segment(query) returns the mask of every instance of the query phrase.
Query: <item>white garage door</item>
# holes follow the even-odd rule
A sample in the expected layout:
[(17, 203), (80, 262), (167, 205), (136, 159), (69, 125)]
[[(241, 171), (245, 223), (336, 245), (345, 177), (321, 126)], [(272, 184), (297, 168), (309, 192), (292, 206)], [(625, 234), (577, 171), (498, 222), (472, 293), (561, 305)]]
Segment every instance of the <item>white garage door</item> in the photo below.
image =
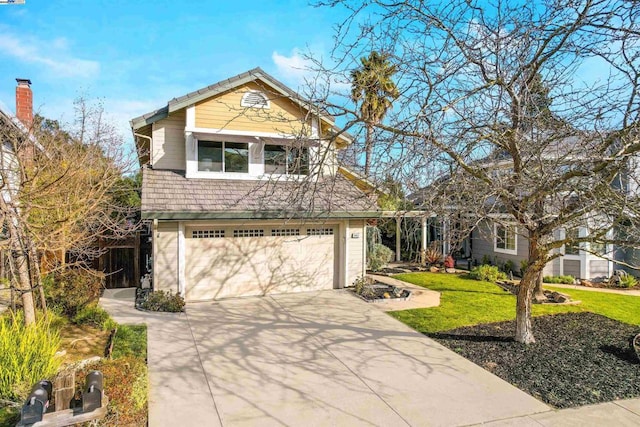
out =
[(332, 289), (337, 282), (337, 225), (314, 224), (288, 225), (283, 226), (209, 226), (187, 227), (185, 231), (186, 284), (186, 300), (193, 301), (232, 297), (325, 289)]

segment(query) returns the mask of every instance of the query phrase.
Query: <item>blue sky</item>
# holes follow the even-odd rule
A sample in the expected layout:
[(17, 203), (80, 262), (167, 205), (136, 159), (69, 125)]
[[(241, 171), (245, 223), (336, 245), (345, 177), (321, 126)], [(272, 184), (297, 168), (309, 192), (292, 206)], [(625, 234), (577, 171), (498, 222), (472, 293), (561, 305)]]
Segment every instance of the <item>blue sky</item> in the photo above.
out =
[(339, 10), (309, 6), (305, 0), (168, 1), (26, 0), (25, 5), (0, 5), (0, 100), (10, 112), (15, 110), (15, 77), (31, 79), (34, 96), (34, 109), (45, 116), (67, 122), (73, 119), (73, 100), (82, 94), (91, 99), (100, 98), (114, 123), (123, 133), (127, 132), (129, 119), (165, 105), (168, 100), (258, 66), (296, 90), (302, 83), (304, 61), (300, 55), (308, 50), (320, 56), (332, 47), (332, 25), (340, 20)]

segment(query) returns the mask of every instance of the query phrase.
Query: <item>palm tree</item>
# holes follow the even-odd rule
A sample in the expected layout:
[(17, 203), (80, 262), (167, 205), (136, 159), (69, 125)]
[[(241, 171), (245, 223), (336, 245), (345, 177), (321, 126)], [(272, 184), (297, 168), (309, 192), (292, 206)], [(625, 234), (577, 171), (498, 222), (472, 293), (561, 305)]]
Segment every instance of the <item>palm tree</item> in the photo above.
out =
[(397, 72), (397, 66), (389, 61), (389, 56), (372, 50), (368, 57), (361, 58), (362, 67), (351, 71), (352, 88), (351, 93), (351, 98), (356, 104), (360, 103), (361, 120), (364, 121), (366, 133), (365, 140), (365, 162), (364, 175), (368, 176), (370, 171), (373, 143), (373, 128), (380, 123), (392, 105), (393, 101), (399, 97), (399, 91), (391, 77)]

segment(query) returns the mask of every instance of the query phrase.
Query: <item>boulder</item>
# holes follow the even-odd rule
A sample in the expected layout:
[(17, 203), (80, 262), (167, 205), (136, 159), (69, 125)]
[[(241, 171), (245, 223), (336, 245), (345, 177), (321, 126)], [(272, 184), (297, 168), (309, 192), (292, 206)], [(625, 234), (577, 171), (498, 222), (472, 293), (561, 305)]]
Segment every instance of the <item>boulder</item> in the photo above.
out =
[(452, 274), (456, 273), (456, 272), (455, 268), (445, 268), (445, 272), (448, 273)]
[(589, 287), (593, 287), (593, 283), (587, 280), (582, 279), (582, 280), (579, 281), (579, 284), (582, 286)]
[(570, 301), (570, 299), (569, 295), (558, 292), (552, 292), (546, 296), (548, 299), (555, 303), (565, 303)]
[(640, 361), (640, 334), (637, 335), (631, 339), (630, 344), (631, 347), (634, 351), (639, 361)]
[(439, 268), (435, 266), (431, 266), (429, 270), (431, 273), (435, 273), (439, 272)]

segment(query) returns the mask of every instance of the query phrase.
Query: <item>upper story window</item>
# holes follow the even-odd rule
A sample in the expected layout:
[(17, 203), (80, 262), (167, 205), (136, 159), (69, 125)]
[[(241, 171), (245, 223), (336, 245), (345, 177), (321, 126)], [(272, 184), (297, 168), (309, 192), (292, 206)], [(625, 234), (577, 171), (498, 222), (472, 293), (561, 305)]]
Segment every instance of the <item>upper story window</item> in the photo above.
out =
[[(580, 255), (580, 247), (579, 243), (566, 243), (564, 249), (565, 255)], [(565, 230), (565, 238), (571, 240), (575, 240), (579, 238), (579, 228), (573, 228)]]
[(266, 109), (270, 108), (270, 102), (267, 96), (263, 92), (255, 91), (248, 91), (242, 96), (241, 103), (241, 107), (256, 108), (261, 108)]
[(249, 149), (247, 143), (208, 141), (198, 140), (198, 171), (209, 172), (248, 173), (249, 157)]
[(293, 147), (289, 147), (278, 145), (265, 145), (264, 150), (264, 168), (266, 174), (281, 174), (304, 175), (308, 175), (309, 171), (309, 155), (308, 148), (304, 147), (299, 148)]
[(517, 254), (517, 230), (515, 226), (511, 225), (495, 224), (494, 232), (494, 250), (498, 252), (510, 254)]

